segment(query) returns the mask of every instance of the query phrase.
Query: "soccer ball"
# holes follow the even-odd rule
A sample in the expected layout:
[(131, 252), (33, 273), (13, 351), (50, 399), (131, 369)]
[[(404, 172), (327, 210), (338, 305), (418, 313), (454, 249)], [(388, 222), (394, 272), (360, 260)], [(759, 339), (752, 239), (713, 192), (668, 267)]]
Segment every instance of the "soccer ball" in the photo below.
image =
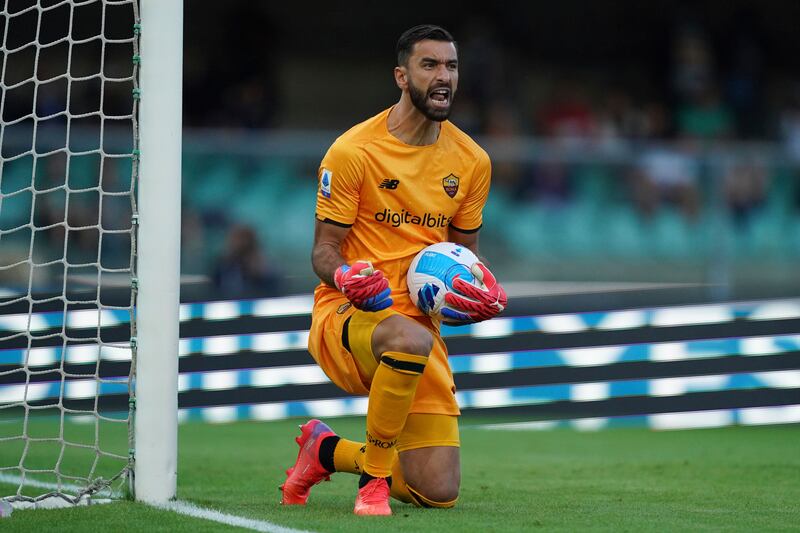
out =
[[(428, 246), (419, 252), (411, 262), (407, 275), (407, 284), (410, 296), (412, 300), (418, 308), (432, 318), (448, 321), (441, 313), (442, 309), (447, 307), (445, 300), (446, 293), (453, 290), (452, 282), (456, 276), (485, 290), (485, 287), (471, 274), (470, 267), (479, 260), (475, 254), (464, 246), (449, 242), (443, 242)], [(424, 288), (429, 284), (429, 289)]]

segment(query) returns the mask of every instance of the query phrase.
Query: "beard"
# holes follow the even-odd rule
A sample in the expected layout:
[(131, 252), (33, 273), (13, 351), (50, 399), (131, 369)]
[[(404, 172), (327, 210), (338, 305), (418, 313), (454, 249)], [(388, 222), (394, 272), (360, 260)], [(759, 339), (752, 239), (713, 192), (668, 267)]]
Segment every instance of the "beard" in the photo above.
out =
[(452, 100), (455, 92), (451, 90), (450, 97), (450, 104), (445, 108), (436, 108), (430, 105), (427, 93), (421, 89), (417, 88), (411, 79), (409, 79), (408, 87), (409, 91), (409, 95), (412, 103), (427, 119), (438, 122), (442, 122), (448, 118), (450, 114), (452, 106)]

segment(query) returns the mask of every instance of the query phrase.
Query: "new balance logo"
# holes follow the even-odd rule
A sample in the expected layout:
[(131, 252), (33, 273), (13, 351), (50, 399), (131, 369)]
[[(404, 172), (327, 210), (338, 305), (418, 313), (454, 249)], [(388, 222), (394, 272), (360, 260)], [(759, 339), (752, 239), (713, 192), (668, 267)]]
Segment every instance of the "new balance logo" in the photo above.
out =
[(401, 180), (393, 179), (385, 179), (380, 183), (379, 188), (383, 189), (394, 190), (399, 186)]

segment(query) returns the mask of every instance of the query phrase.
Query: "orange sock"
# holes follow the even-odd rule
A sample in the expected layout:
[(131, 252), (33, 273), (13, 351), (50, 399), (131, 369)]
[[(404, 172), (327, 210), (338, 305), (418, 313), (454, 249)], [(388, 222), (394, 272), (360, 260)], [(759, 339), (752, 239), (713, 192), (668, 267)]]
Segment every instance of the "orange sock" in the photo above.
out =
[[(359, 474), (363, 473), (364, 458), (366, 445), (361, 442), (356, 442), (341, 438), (338, 442), (334, 451), (334, 464), (337, 472), (346, 472), (354, 474)], [(408, 491), (400, 465), (398, 453), (394, 451), (391, 472), (392, 479), (391, 496), (400, 501), (407, 503), (416, 503), (414, 499)]]
[(398, 352), (385, 352), (382, 357), (373, 377), (370, 390), (366, 424), (366, 445), (364, 465), (364, 473), (374, 477), (388, 477), (391, 473), (397, 439), (404, 426), (416, 390), (417, 384), (427, 361), (427, 357), (423, 356)]
[(365, 449), (365, 444), (363, 443), (340, 438), (334, 450), (333, 461), (336, 472), (346, 472), (360, 475), (363, 471), (363, 460)]

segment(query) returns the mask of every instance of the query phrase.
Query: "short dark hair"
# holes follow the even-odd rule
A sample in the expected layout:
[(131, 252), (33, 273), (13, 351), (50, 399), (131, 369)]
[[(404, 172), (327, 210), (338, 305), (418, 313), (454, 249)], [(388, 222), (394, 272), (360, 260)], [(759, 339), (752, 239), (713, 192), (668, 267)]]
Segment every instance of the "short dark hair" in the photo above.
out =
[(457, 44), (453, 37), (448, 31), (441, 27), (435, 25), (426, 24), (415, 26), (405, 31), (398, 40), (396, 47), (397, 61), (399, 65), (407, 65), (408, 59), (412, 52), (414, 44), (423, 40), (433, 40), (437, 41), (452, 42), (457, 48)]

